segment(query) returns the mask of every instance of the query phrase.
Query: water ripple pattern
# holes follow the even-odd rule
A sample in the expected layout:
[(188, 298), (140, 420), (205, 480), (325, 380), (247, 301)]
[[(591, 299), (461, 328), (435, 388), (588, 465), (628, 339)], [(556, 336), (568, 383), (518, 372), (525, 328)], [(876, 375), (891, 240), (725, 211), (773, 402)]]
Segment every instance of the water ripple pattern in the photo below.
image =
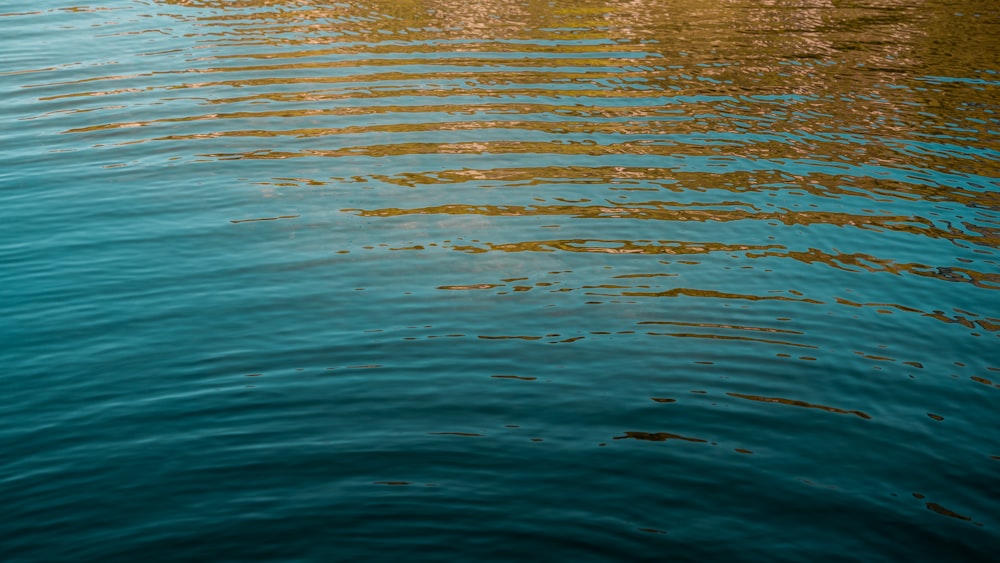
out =
[(0, 306), (4, 400), (0, 405), (1, 558), (6, 561), (102, 560), (496, 560), (621, 561), (988, 560), (1000, 538), (1000, 8), (982, 0), (480, 0), (108, 0), (12, 1), (0, 7), (2, 38), (0, 162)]

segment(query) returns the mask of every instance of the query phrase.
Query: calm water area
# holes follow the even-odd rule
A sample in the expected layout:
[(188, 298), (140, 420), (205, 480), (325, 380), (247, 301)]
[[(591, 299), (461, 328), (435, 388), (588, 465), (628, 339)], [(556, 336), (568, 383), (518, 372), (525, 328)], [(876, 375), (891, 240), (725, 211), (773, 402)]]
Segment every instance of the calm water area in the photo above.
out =
[(114, 561), (995, 561), (1000, 551), (1000, 2), (979, 0), (5, 0), (0, 7), (0, 556), (3, 562)]

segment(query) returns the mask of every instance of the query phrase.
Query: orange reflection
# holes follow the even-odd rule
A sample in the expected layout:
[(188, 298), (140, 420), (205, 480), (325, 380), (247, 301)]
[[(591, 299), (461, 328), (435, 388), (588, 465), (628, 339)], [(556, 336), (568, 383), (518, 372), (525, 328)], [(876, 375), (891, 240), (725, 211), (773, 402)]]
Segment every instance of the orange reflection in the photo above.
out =
[(864, 419), (871, 419), (871, 416), (861, 411), (855, 410), (848, 410), (827, 406), (809, 403), (802, 401), (782, 398), (740, 394), (738, 393), (726, 393), (730, 396), (748, 400), (770, 403), (775, 403), (794, 406), (821, 410), (834, 413), (854, 415)]

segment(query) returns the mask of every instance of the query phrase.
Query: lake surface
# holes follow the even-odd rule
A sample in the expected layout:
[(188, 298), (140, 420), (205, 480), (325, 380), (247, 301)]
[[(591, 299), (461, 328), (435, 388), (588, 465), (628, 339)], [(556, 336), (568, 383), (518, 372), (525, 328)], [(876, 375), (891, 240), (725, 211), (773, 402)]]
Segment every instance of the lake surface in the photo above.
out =
[(0, 230), (0, 362), (4, 392), (0, 407), (0, 559), (7, 561), (808, 561), (988, 560), (1000, 543), (1000, 5), (977, 0), (466, 0), (162, 0), (12, 0), (0, 7)]

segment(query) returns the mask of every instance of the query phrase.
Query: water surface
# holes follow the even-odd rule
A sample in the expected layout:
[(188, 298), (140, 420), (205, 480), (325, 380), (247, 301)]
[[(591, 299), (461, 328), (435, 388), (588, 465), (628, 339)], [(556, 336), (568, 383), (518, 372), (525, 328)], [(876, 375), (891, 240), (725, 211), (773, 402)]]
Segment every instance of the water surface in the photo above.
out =
[(987, 560), (1000, 540), (1000, 7), (978, 0), (483, 1), (139, 0), (13, 2), (1, 7), (0, 237), (3, 400), (0, 404), (0, 553), (5, 561), (266, 560), (559, 560), (803, 561)]

